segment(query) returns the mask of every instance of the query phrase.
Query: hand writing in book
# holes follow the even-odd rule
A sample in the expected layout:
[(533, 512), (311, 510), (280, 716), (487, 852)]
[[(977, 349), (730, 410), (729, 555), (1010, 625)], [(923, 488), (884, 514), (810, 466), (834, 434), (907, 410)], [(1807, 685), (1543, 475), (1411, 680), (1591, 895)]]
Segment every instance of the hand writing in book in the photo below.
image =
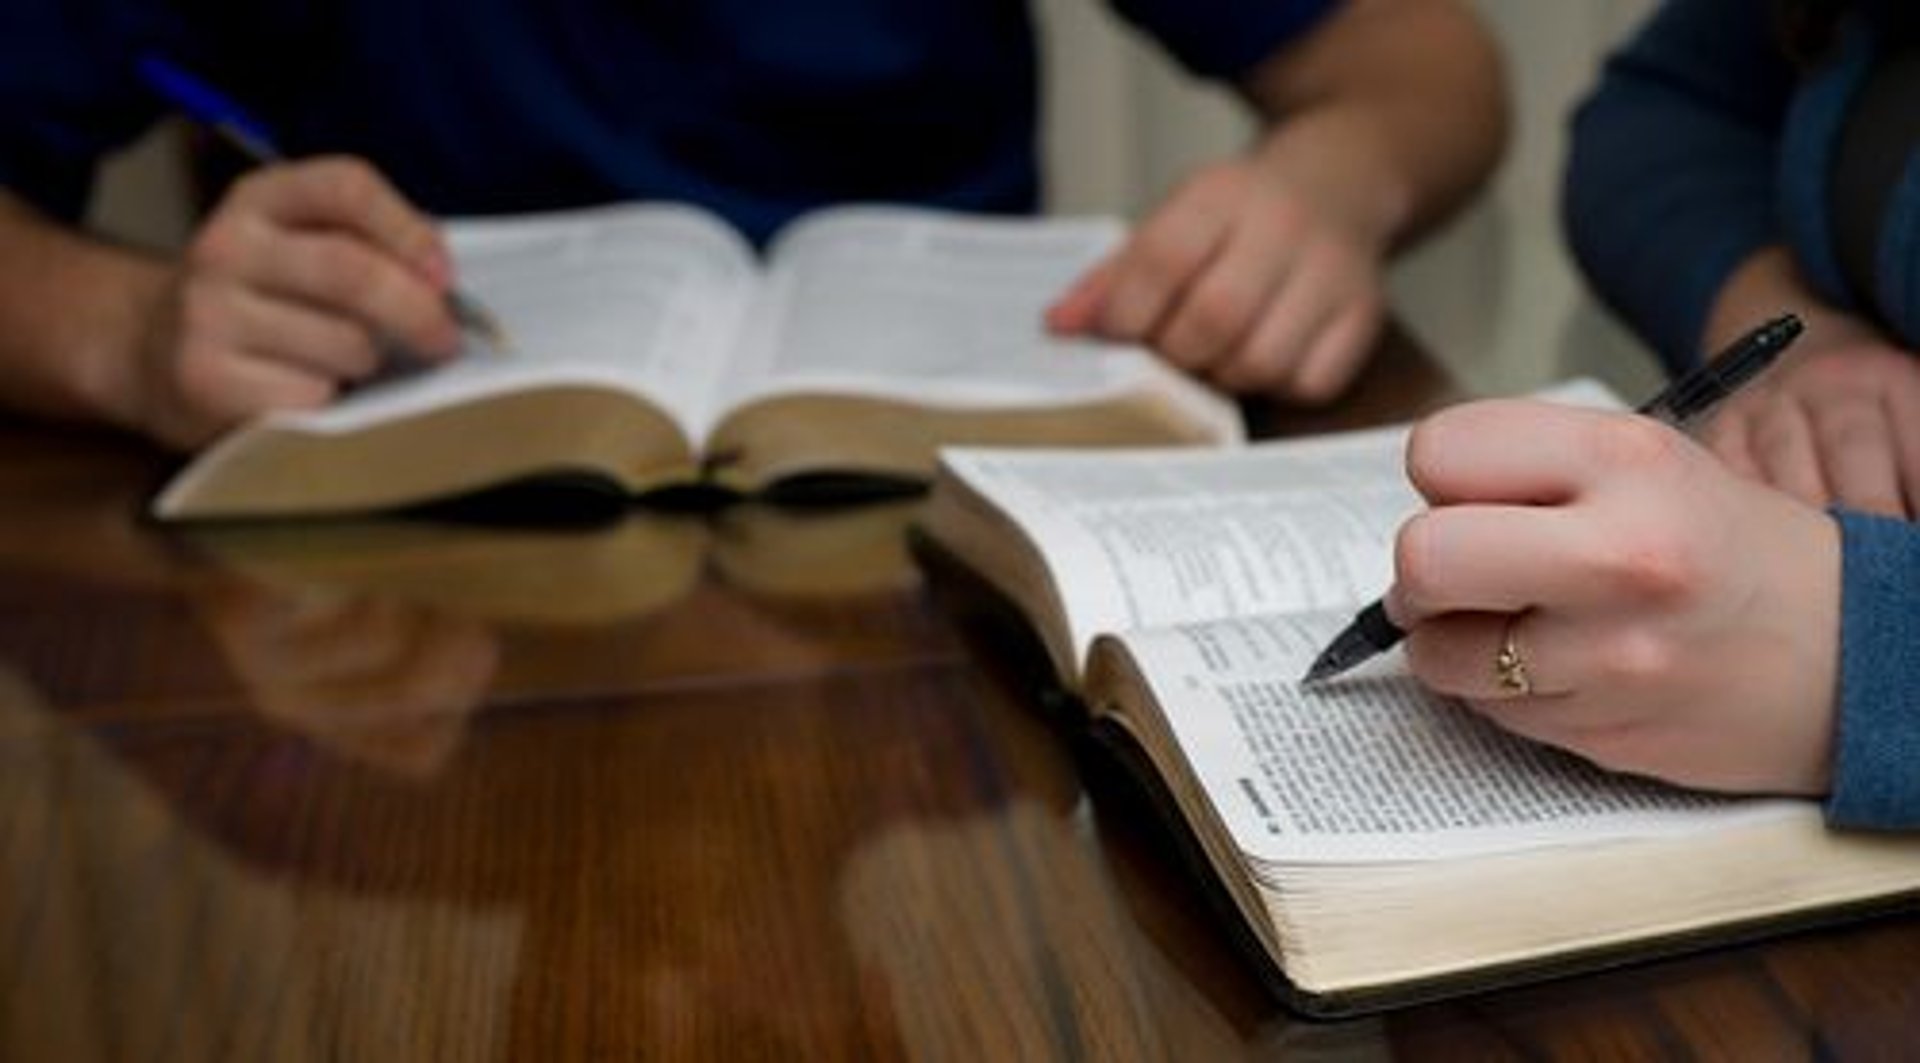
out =
[(147, 319), (138, 379), (132, 383), (132, 419), (169, 444), (192, 448), (243, 418), (276, 408), (314, 408), (330, 401), (344, 384), (366, 378), (380, 368), (382, 347), (392, 343), (431, 358), (449, 357), (459, 344), (459, 331), (442, 298), (453, 280), (450, 257), (436, 228), (366, 163), (352, 158), (325, 158), (268, 166), (240, 179), (198, 231)]
[[(1407, 631), (1411, 668), (1431, 688), (1459, 697), (1516, 733), (1571, 750), (1603, 766), (1718, 790), (1816, 793), (1828, 786), (1839, 633), (1839, 531), (1830, 516), (1737, 475), (1686, 437), (1645, 417), (1498, 400), (1446, 410), (1417, 426), (1407, 450), (1408, 475), (1432, 507), (1403, 526), (1396, 545), (1396, 581), (1386, 608)], [(1531, 684), (1530, 694), (1502, 688), (1495, 660), (1509, 634)]]
[(1270, 393), (1288, 399), (1315, 402), (1335, 398), (1357, 373), (1383, 322), (1382, 266), (1385, 242), (1339, 203), (1338, 192), (1254, 155), (1203, 168), (1183, 183), (1139, 225), (1129, 240), (1074, 284), (1048, 311), (1048, 327), (1067, 335), (1091, 335), (1151, 345), (1171, 363), (1233, 391)]

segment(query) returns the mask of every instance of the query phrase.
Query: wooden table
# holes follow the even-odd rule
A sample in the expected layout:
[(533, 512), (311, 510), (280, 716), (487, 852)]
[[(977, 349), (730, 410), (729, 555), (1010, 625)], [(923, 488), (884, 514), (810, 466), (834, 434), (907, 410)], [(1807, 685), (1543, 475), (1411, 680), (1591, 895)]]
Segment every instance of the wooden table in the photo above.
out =
[[(1920, 1050), (1920, 920), (1893, 920), (1334, 1025), (1293, 1019), (1263, 992), (1132, 793), (1041, 697), (1024, 631), (959, 621), (901, 548), (910, 505), (816, 516), (642, 517), (614, 529), (519, 531), (388, 521), (183, 535), (138, 520), (165, 461), (128, 441), (12, 425), (0, 429), (0, 1059), (14, 1060), (599, 1059), (1305, 1059), (1595, 1057), (1862, 1058)], [(1445, 379), (1402, 344), (1337, 414), (1287, 422), (1304, 430), (1404, 415), (1447, 396)]]

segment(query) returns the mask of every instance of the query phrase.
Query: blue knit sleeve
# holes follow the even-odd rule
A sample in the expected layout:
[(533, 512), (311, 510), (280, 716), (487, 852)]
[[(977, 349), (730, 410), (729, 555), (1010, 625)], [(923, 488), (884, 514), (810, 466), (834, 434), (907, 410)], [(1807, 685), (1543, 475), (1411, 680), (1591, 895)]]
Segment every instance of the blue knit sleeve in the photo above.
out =
[(1827, 819), (1833, 826), (1884, 829), (1920, 828), (1920, 527), (1901, 521), (1836, 510), (1843, 541), (1841, 660), (1832, 785), (1826, 805)]
[(1669, 0), (1605, 66), (1599, 86), (1575, 113), (1562, 199), (1562, 221), (1575, 257), (1599, 296), (1675, 369), (1694, 364), (1708, 307), (1733, 268), (1760, 247), (1778, 240), (1774, 214), (1777, 135), (1794, 83), (1794, 72), (1774, 40), (1768, 14), (1772, 6), (1747, 0)]

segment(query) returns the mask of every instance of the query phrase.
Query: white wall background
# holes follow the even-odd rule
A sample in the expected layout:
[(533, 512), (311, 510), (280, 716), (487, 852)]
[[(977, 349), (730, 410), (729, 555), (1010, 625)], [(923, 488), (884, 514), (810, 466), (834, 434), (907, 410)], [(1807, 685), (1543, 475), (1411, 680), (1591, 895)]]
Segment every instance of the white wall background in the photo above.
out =
[[(1567, 110), (1588, 84), (1605, 50), (1652, 5), (1652, 0), (1474, 0), (1503, 45), (1514, 99), (1514, 135), (1507, 160), (1482, 202), (1397, 267), (1392, 276), (1394, 303), (1402, 319), (1460, 373), (1470, 388), (1488, 393), (1524, 390), (1569, 373), (1594, 372), (1632, 396), (1654, 380), (1650, 361), (1586, 299), (1563, 250), (1554, 211)], [(1136, 215), (1194, 163), (1234, 152), (1252, 129), (1242, 107), (1222, 90), (1192, 82), (1093, 0), (1036, 0), (1045, 41), (1048, 85), (1045, 119), (1050, 209)], [(177, 245), (185, 230), (174, 144), (162, 136), (145, 143), (109, 172), (95, 214), (105, 229), (158, 247)]]

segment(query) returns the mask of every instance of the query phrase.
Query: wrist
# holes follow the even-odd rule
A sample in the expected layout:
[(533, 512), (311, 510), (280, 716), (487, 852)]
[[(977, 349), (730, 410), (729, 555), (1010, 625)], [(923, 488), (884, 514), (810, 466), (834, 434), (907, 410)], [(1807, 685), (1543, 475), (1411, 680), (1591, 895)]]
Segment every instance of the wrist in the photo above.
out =
[(1251, 155), (1252, 166), (1261, 176), (1296, 192), (1319, 218), (1336, 224), (1366, 250), (1383, 257), (1395, 247), (1412, 224), (1416, 197), (1410, 183), (1403, 179), (1387, 145), (1379, 143), (1377, 124), (1334, 108), (1299, 115), (1279, 125), (1256, 146)]
[(175, 318), (173, 291), (177, 279), (174, 270), (154, 261), (126, 262), (108, 316), (110, 324), (95, 334), (96, 342), (86, 345), (76, 358), (75, 395), (88, 417), (151, 436), (155, 431), (150, 368), (165, 361)]

